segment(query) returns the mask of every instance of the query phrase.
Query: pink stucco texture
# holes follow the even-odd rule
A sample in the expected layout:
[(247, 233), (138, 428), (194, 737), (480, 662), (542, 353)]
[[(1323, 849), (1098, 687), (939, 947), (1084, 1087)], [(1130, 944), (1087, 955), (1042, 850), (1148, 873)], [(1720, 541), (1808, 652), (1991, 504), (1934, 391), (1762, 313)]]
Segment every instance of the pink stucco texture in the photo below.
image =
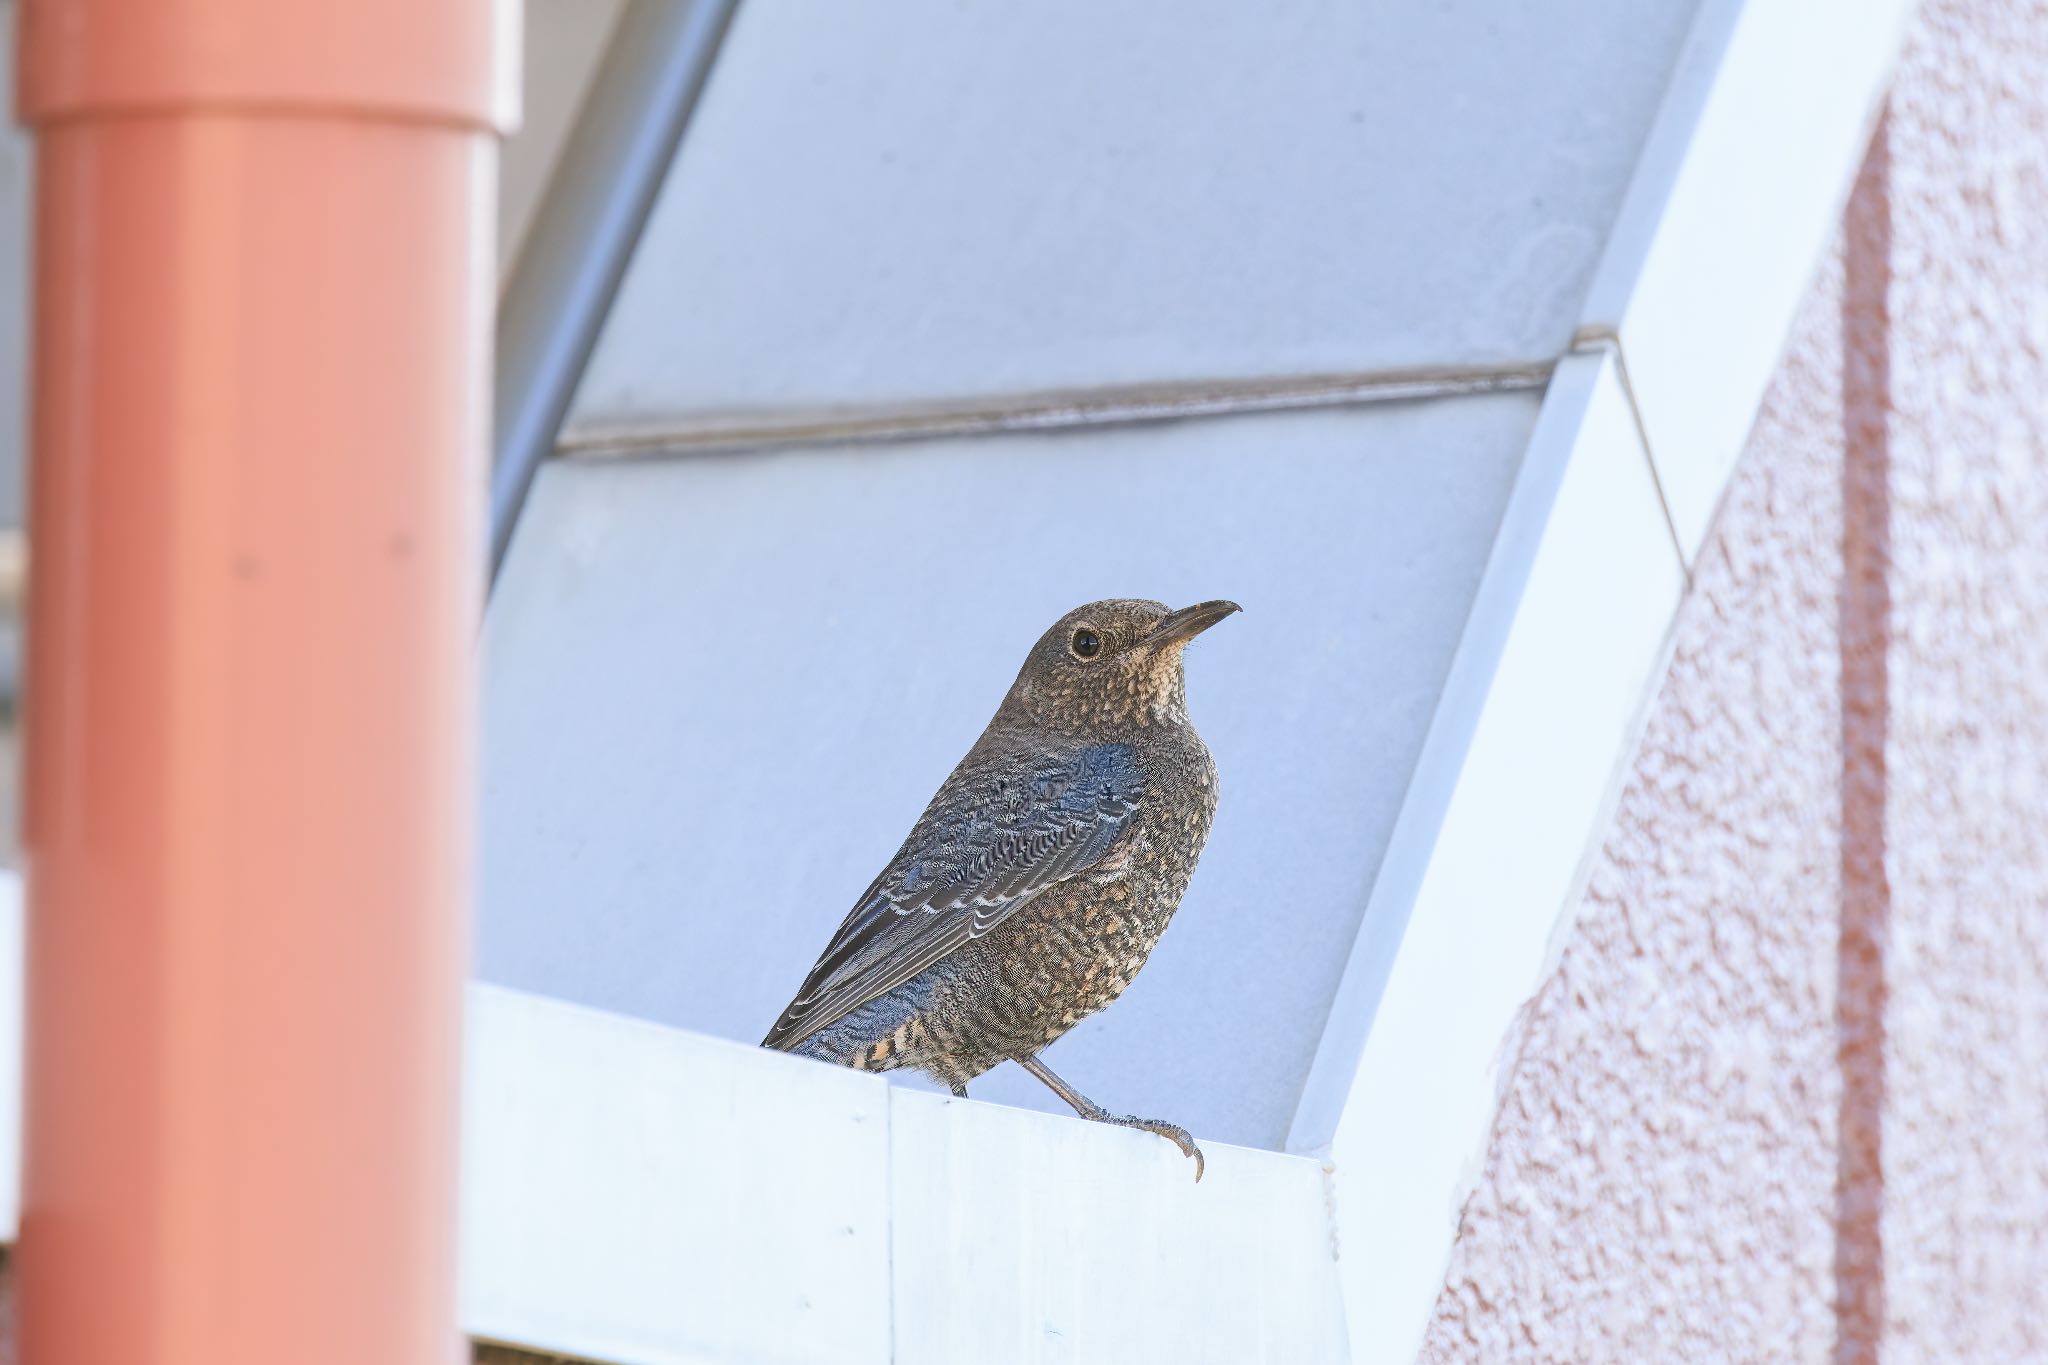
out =
[(2016, 1362), (2048, 1359), (2048, 4), (2009, 0), (1927, 0), (1911, 26), (1878, 156), (1865, 172), (1839, 245), (1820, 270), (1679, 615), (1676, 651), (1560, 963), (1522, 1019), (1485, 1170), (1469, 1203), (1422, 1357), (1429, 1362), (1750, 1361)]

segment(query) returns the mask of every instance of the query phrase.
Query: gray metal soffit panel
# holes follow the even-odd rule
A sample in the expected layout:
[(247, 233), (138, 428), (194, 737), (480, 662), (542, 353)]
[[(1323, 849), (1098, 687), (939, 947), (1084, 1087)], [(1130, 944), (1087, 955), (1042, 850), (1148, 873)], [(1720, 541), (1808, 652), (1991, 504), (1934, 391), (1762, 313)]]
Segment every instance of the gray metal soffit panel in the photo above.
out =
[(741, 8), (593, 358), (567, 428), (577, 444), (623, 428), (677, 435), (797, 412), (894, 409), (1081, 388), (1546, 363), (1568, 348), (1589, 281), (1696, 4), (1691, 0), (1580, 0), (1540, 7), (1462, 0), (1423, 6), (1298, 0), (1255, 7), (1215, 0), (1012, 6), (807, 6), (761, 0)]
[[(1189, 653), (1190, 705), (1221, 766), (1224, 800), (1185, 910), (1131, 992), (1053, 1049), (1054, 1065), (1121, 1108), (1169, 1115), (1207, 1137), (1275, 1148), (1281, 1144), (1539, 404), (1537, 394), (1515, 393), (1071, 432), (626, 462), (552, 462), (544, 470), (487, 620), (480, 973), (486, 980), (748, 1042), (760, 1037), (831, 932), (999, 701), (1031, 640), (1068, 607), (1103, 596), (1239, 600), (1247, 609)], [(1027, 1076), (996, 1073), (974, 1086), (976, 1096), (1046, 1108), (1059, 1103)]]

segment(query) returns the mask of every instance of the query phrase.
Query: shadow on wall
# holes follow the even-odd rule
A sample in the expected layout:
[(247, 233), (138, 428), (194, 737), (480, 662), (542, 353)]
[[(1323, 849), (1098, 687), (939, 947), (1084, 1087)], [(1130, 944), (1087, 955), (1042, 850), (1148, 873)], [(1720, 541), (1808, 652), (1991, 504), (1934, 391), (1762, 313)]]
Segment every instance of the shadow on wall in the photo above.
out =
[(1836, 1015), (1842, 1088), (1839, 1116), (1836, 1237), (1836, 1365), (1876, 1365), (1885, 1319), (1882, 1132), (1886, 1098), (1885, 1017), (1888, 994), (1884, 964), (1892, 902), (1886, 872), (1890, 515), (1889, 483), (1890, 349), (1889, 295), (1891, 236), (1887, 124), (1881, 120), (1847, 208), (1842, 324), (1844, 348), (1843, 558), (1839, 602), (1841, 734), (1841, 892)]

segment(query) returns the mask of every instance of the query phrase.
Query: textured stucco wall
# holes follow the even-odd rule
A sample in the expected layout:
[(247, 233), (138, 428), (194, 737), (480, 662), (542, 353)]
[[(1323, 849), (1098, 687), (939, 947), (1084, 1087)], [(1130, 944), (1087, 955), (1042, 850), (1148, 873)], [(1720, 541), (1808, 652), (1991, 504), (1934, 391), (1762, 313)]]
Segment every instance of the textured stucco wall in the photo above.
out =
[(1485, 1173), (1469, 1206), (1423, 1358), (1435, 1362), (1660, 1360), (2021, 1361), (2048, 1357), (2048, 438), (2048, 5), (2011, 0), (1927, 0), (1899, 71), (1882, 163), (1866, 171), (1843, 243), (1816, 282), (1681, 614), (1675, 658), (1559, 967), (1525, 1015)]
[(1559, 967), (1526, 1014), (1486, 1172), (1469, 1207), (1423, 1357), (1432, 1361), (1816, 1358), (1830, 1344), (1837, 1083), (1834, 1001), (1839, 779), (1836, 598), (1841, 536), (1839, 264), (1831, 261), (1798, 322), (1793, 354), (1776, 382), (1682, 611), (1673, 663)]
[(1883, 1220), (1887, 1362), (2048, 1360), (2048, 3), (1941, 0), (1927, 6), (1901, 72), (1892, 119), (1892, 635), (1888, 868), (1892, 895)]

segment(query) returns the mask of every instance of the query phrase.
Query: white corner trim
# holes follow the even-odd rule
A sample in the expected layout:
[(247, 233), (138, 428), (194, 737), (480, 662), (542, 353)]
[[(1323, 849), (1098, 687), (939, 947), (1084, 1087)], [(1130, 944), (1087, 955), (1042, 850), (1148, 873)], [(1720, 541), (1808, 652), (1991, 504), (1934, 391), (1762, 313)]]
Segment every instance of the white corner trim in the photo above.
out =
[(1744, 444), (1814, 266), (1834, 229), (1912, 7), (1910, 0), (1704, 0), (1589, 292), (1574, 351), (1556, 369), (1302, 1095), (1287, 1149), (1329, 1161), (1353, 1359), (1412, 1361), (1440, 1291), (1464, 1204), (1482, 1166), (1498, 1103), (1503, 1049), (1569, 924), (1662, 668), (1687, 574)]
[(1679, 59), (1670, 90), (1648, 139), (1582, 312), (1580, 337), (1617, 339), (1647, 441), (1688, 563), (1695, 557), (1778, 362), (1798, 303), (1837, 224), (1896, 58), (1913, 0), (1706, 0)]
[(1315, 1361), (1341, 1359), (1344, 1328), (1322, 1167), (1300, 1158), (1209, 1144), (1203, 1182), (1176, 1149), (1152, 1135), (902, 1089), (874, 1077), (487, 985), (470, 987), (463, 1158), (463, 1328), (474, 1337), (628, 1365), (741, 1360), (760, 1365), (935, 1365), (1025, 1359)]
[(1356, 946), (1288, 1146), (1327, 1157), (1334, 1171), (1335, 1210), (1354, 1361), (1412, 1361), (1440, 1290), (1462, 1209), (1484, 1157), (1496, 1110), (1503, 1039), (1540, 982), (1555, 938), (1568, 925), (1590, 841), (1597, 841), (1613, 787), (1631, 752), (1643, 700), (1656, 681), (1685, 578), (1613, 357), (1569, 356), (1556, 371)]

